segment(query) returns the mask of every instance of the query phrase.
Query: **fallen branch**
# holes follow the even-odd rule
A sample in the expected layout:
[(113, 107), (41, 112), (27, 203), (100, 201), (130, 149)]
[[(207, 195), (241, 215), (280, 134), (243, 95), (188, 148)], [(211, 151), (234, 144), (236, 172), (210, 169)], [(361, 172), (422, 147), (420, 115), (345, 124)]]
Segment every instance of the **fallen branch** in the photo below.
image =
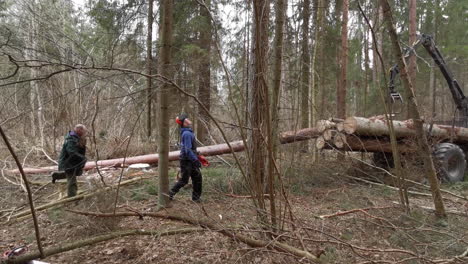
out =
[(267, 248), (288, 253), (300, 258), (304, 258), (313, 262), (317, 263), (318, 261), (317, 257), (307, 251), (302, 250), (280, 242), (274, 240), (272, 241), (264, 241), (256, 239), (240, 234), (235, 233), (233, 230), (228, 230), (215, 223), (210, 223), (206, 221), (189, 218), (184, 216), (170, 215), (159, 213), (144, 213), (124, 212), (112, 214), (113, 213), (102, 213), (86, 212), (71, 210), (66, 210), (66, 211), (82, 215), (101, 217), (127, 217), (134, 216), (139, 217), (144, 216), (160, 218), (177, 221), (199, 226), (208, 229), (218, 232), (237, 241), (242, 242), (254, 248)]
[(32, 215), (35, 232), (36, 239), (39, 252), (43, 258), (44, 254), (42, 246), (39, 226), (38, 221), (36, 215), (36, 210), (35, 208), (31, 189), (29, 185), (28, 180), (23, 170), (23, 167), (19, 160), (10, 143), (8, 139), (1, 126), (0, 127), (0, 133), (7, 147), (17, 166), (25, 185), (27, 193), (28, 200), (30, 208), (31, 209), (27, 211)]
[[(114, 186), (109, 186), (92, 193), (85, 193), (81, 194), (68, 198), (63, 199), (46, 204), (39, 206), (35, 208), (36, 212), (51, 208), (60, 205), (74, 201), (81, 200), (98, 194), (104, 192), (108, 191), (116, 187), (116, 185), (112, 185)], [(12, 216), (7, 222), (18, 221), (22, 220), (29, 216), (30, 212), (29, 210), (25, 210)], [(119, 184), (122, 185), (128, 185), (139, 181), (143, 179), (146, 179), (146, 177), (139, 177), (124, 181)]]
[[(370, 184), (378, 186), (381, 186), (389, 188), (389, 189), (399, 191), (399, 189), (395, 187), (384, 184), (374, 182), (359, 178), (343, 174), (339, 174), (341, 175), (348, 178), (355, 180), (364, 182)], [(408, 191), (409, 194), (417, 195), (421, 196), (432, 197), (432, 195), (431, 194), (418, 192), (412, 191)], [(441, 198), (452, 201), (451, 199), (444, 197)]]
[[(468, 198), (452, 192), (444, 189), (440, 189), (440, 191), (444, 193), (462, 200), (468, 201)], [(430, 190), (430, 186), (427, 185), (422, 183), (417, 182), (412, 180), (406, 179), (403, 180), (407, 183), (413, 184), (421, 188), (426, 188), (424, 189)], [(386, 174), (396, 179), (397, 177), (394, 175), (390, 173), (388, 173)]]
[(468, 256), (468, 247), (463, 253), (456, 257), (460, 258), (463, 258)]
[[(467, 217), (468, 217), (468, 214), (467, 214), (463, 212), (457, 211), (447, 210), (446, 213), (447, 213), (460, 216)], [(413, 205), (413, 206), (429, 211), (434, 212), (435, 210), (435, 208), (431, 207), (417, 205)], [(393, 203), (398, 204), (398, 202), (394, 201), (393, 202)]]
[[(63, 245), (59, 245), (55, 247), (44, 249), (44, 258), (50, 256), (79, 248), (86, 246), (93, 245), (102, 242), (110, 240), (127, 236), (140, 235), (146, 235), (157, 236), (157, 237), (174, 235), (179, 234), (184, 234), (203, 231), (203, 228), (186, 228), (182, 229), (179, 229), (163, 231), (157, 230), (145, 230), (141, 229), (120, 231), (106, 234), (69, 243)], [(12, 259), (2, 260), (1, 264), (18, 263), (25, 263), (32, 260), (40, 258), (40, 252), (34, 252)]]
[(386, 206), (382, 207), (374, 207), (362, 208), (354, 209), (346, 211), (342, 211), (332, 214), (326, 215), (322, 215), (318, 217), (323, 218), (330, 218), (338, 216), (340, 216), (357, 212), (363, 212), (376, 209), (382, 209), (397, 208), (394, 206)]
[[(255, 198), (251, 195), (240, 195), (230, 194), (226, 194), (224, 195), (229, 197), (236, 198)], [(264, 197), (267, 198), (269, 197), (269, 194), (264, 194)]]

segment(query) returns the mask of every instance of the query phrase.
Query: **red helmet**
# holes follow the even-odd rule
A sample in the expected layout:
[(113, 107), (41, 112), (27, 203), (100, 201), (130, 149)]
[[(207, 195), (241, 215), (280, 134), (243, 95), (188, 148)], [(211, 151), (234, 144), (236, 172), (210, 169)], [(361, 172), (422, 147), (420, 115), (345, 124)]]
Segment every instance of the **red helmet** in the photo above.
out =
[(186, 114), (182, 114), (178, 116), (177, 116), (175, 120), (175, 121), (178, 125), (183, 126), (184, 122), (184, 120), (188, 118), (188, 115)]

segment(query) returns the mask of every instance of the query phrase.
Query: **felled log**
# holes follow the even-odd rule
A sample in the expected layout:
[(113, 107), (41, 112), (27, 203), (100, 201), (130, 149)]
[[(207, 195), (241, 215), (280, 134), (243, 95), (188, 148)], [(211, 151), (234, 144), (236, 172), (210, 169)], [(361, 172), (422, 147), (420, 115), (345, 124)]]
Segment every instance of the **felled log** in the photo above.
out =
[(327, 144), (326, 140), (322, 137), (324, 136), (319, 136), (316, 140), (316, 145), (315, 143), (316, 149), (320, 150), (324, 148)]
[(345, 146), (347, 142), (346, 135), (338, 132), (338, 133), (335, 134), (333, 139), (333, 143), (337, 148), (341, 149)]
[[(149, 154), (147, 155), (142, 155), (138, 156), (97, 161), (97, 167), (118, 167), (138, 163), (158, 164), (159, 158), (159, 154)], [(283, 144), (306, 140), (317, 137), (321, 134), (314, 128), (308, 128), (295, 131), (288, 131), (280, 134), (280, 142)], [(219, 145), (206, 146), (197, 148), (201, 155), (208, 156), (213, 156), (231, 153), (231, 150), (227, 144), (217, 144)], [(33, 168), (24, 168), (24, 172), (27, 174), (43, 174), (58, 170), (57, 166), (47, 166), (49, 167)], [(233, 152), (237, 152), (244, 151), (245, 147), (242, 141), (235, 141), (230, 143)], [(180, 151), (169, 152), (169, 161), (175, 161), (179, 159)], [(89, 170), (96, 167), (96, 161), (90, 161), (85, 164), (84, 170)], [(19, 170), (10, 170), (9, 173), (17, 174)]]
[(336, 132), (337, 131), (332, 129), (329, 129), (325, 130), (322, 134), (323, 138), (327, 141), (328, 141), (332, 140)]
[(336, 123), (336, 130), (339, 132), (343, 132), (344, 130), (344, 123), (342, 122), (338, 123)]
[[(333, 143), (325, 142), (325, 140), (322, 144), (318, 144), (320, 137), (317, 139), (316, 144), (317, 149), (337, 149), (346, 151), (365, 152), (381, 152), (390, 153), (392, 152), (391, 145), (389, 141), (383, 139), (379, 139), (363, 137), (358, 137), (354, 135), (336, 134)], [(407, 144), (399, 143), (398, 146), (400, 152), (405, 153), (414, 152), (415, 148)]]
[(336, 123), (328, 120), (320, 120), (316, 122), (316, 127), (318, 131), (318, 132), (323, 133), (325, 130), (330, 129), (335, 129), (336, 127)]
[[(389, 129), (386, 121), (381, 119), (357, 117), (348, 117), (344, 122), (344, 131), (348, 134), (353, 134), (361, 136), (389, 136)], [(468, 142), (468, 128), (447, 126), (448, 125), (442, 125), (432, 124), (432, 128), (430, 124), (424, 124), (424, 131), (430, 134), (431, 137), (442, 138), (451, 138), (456, 142)], [(393, 121), (396, 137), (399, 138), (410, 137), (415, 136), (415, 128), (414, 124), (410, 119), (405, 121)]]
[(307, 128), (295, 131), (290, 131), (284, 132), (280, 134), (280, 143), (283, 144), (292, 143), (292, 142), (308, 140), (313, 138), (317, 138), (322, 133), (316, 128)]
[[(142, 163), (157, 164), (159, 160), (159, 154), (149, 154), (147, 155), (142, 155), (138, 156), (97, 161), (97, 167), (119, 167), (124, 165), (128, 165), (138, 163)], [(221, 144), (215, 145), (197, 148), (201, 155), (210, 156), (224, 154), (231, 152), (227, 144)], [(32, 168), (24, 168), (25, 174), (41, 174), (50, 172), (58, 170), (58, 166), (48, 166), (50, 167)], [(232, 147), (234, 152), (243, 151), (244, 149), (244, 145), (242, 141), (237, 141), (229, 143)], [(179, 159), (180, 151), (170, 151), (169, 154), (169, 161), (174, 161)], [(92, 169), (96, 167), (96, 161), (90, 161), (85, 164), (84, 170), (88, 170)], [(12, 170), (11, 173), (18, 173), (18, 170)]]

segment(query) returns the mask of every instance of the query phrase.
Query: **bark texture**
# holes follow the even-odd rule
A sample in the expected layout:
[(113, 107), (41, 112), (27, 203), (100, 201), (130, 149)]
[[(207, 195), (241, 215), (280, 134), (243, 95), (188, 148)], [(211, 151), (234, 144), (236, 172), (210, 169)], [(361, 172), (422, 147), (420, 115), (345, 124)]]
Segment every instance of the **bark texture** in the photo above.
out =
[[(153, 65), (152, 60), (152, 44), (153, 22), (153, 0), (148, 0), (147, 29), (147, 39), (146, 46), (147, 50), (146, 57), (146, 72), (148, 76), (152, 76), (152, 69)], [(147, 137), (150, 138), (152, 134), (152, 114), (151, 116), (152, 108), (152, 100), (153, 96), (152, 81), (152, 77), (147, 77), (147, 88), (146, 92), (147, 106)]]
[[(167, 83), (163, 83), (160, 92), (159, 141), (158, 148), (159, 146), (159, 184), (158, 201), (159, 207), (164, 207), (168, 204), (169, 181), (168, 169), (169, 155), (169, 95), (172, 90), (174, 90), (171, 84)], [(162, 0), (162, 18), (160, 62), (159, 69), (160, 74), (166, 79), (171, 80), (171, 63), (172, 41), (173, 15), (173, 0)]]
[(424, 163), (425, 174), (430, 184), (435, 206), (435, 213), (437, 217), (443, 218), (447, 217), (440, 191), (439, 184), (437, 177), (436, 172), (431, 154), (431, 149), (429, 146), (427, 138), (423, 128), (423, 121), (420, 114), (416, 98), (414, 94), (413, 86), (408, 76), (406, 63), (400, 46), (390, 5), (389, 5), (388, 0), (380, 0), (383, 9), (383, 13), (390, 36), (393, 48), (397, 56), (400, 73), (404, 88), (409, 95), (408, 101), (410, 105), (410, 115), (415, 125), (416, 137), (420, 153)]
[(338, 118), (346, 118), (346, 104), (347, 82), (347, 72), (348, 50), (348, 36), (347, 38), (348, 31), (347, 26), (348, 20), (349, 0), (342, 0), (342, 13), (341, 36), (341, 43), (340, 66), (340, 75), (337, 92), (337, 114)]
[(302, 27), (302, 60), (301, 67), (302, 71), (301, 76), (301, 90), (300, 94), (301, 102), (301, 127), (304, 128), (309, 127), (309, 89), (310, 63), (309, 40), (309, 35), (310, 5), (310, 0), (303, 0), (302, 18), (303, 22)]
[(207, 144), (208, 142), (208, 132), (210, 128), (210, 119), (207, 113), (211, 108), (211, 54), (212, 32), (212, 22), (207, 8), (210, 8), (210, 0), (205, 0), (205, 6), (200, 7), (200, 17), (203, 18), (202, 25), (199, 30), (200, 38), (200, 47), (201, 53), (199, 67), (199, 78), (198, 97), (205, 107), (198, 107), (198, 114), (197, 137), (202, 143)]

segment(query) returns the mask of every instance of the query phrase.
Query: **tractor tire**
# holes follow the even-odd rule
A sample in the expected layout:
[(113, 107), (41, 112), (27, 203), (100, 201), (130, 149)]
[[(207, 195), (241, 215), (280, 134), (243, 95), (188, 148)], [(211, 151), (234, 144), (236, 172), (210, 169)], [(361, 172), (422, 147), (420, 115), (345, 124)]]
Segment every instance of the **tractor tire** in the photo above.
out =
[(458, 146), (454, 144), (450, 143), (442, 143), (434, 146), (434, 157), (439, 178), (445, 182), (459, 182), (464, 180), (466, 166), (466, 162), (465, 155), (462, 149)]

